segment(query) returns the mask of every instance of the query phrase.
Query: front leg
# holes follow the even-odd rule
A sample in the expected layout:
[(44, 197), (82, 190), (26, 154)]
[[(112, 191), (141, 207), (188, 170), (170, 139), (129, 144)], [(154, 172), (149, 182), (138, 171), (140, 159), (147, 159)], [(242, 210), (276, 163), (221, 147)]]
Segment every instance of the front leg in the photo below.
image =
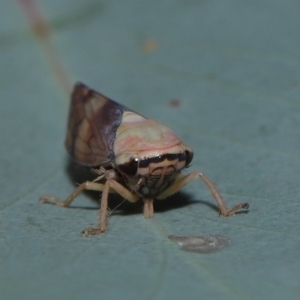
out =
[(143, 199), (144, 203), (144, 207), (143, 212), (144, 210), (144, 216), (145, 218), (149, 218), (153, 217), (154, 210), (153, 207), (153, 199), (144, 199), (146, 198)]
[(54, 197), (49, 195), (44, 195), (39, 198), (39, 202), (42, 203), (52, 203), (58, 206), (64, 207), (68, 207), (75, 199), (75, 198), (85, 190), (102, 191), (103, 191), (104, 186), (103, 184), (87, 181), (78, 186), (67, 198), (66, 200), (62, 201), (57, 198)]
[(138, 201), (139, 197), (138, 195), (134, 194), (128, 190), (114, 179), (109, 179), (111, 180), (107, 180), (105, 184), (102, 184), (88, 181), (83, 183), (77, 187), (73, 193), (69, 195), (69, 196), (66, 200), (62, 201), (54, 197), (47, 195), (40, 197), (39, 202), (42, 203), (48, 202), (63, 207), (68, 207), (80, 193), (86, 190), (102, 191), (100, 213), (100, 220), (98, 228), (90, 228), (83, 230), (81, 234), (85, 236), (100, 234), (106, 231), (107, 225), (107, 219), (108, 195), (112, 190), (118, 193), (122, 196), (127, 200), (131, 202), (135, 202)]
[(216, 201), (220, 211), (221, 216), (232, 216), (238, 211), (242, 209), (248, 209), (249, 207), (248, 203), (242, 203), (235, 206), (229, 210), (226, 206), (225, 202), (216, 187), (213, 183), (208, 177), (201, 173), (197, 172), (193, 172), (185, 176), (181, 177), (180, 177), (167, 189), (160, 195), (156, 198), (159, 199), (163, 199), (177, 192), (183, 188), (186, 185), (192, 181), (198, 178), (200, 178), (207, 186), (210, 190), (212, 195)]
[(88, 236), (93, 235), (100, 234), (106, 231), (107, 225), (107, 211), (108, 195), (111, 189), (113, 190), (122, 196), (127, 200), (131, 202), (135, 202), (139, 200), (139, 196), (131, 192), (122, 185), (115, 180), (111, 179), (106, 181), (103, 187), (103, 190), (101, 198), (100, 217), (100, 221), (98, 227), (94, 228), (88, 228), (84, 230), (81, 232), (82, 236)]

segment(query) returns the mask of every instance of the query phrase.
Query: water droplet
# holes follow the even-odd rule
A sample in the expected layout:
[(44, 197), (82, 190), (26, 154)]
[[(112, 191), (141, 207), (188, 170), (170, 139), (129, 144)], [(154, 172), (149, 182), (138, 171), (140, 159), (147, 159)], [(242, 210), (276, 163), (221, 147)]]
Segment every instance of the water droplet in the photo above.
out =
[(210, 253), (218, 251), (222, 249), (230, 244), (230, 239), (224, 236), (218, 235), (212, 235), (192, 236), (178, 236), (172, 235), (167, 237), (174, 242), (177, 242), (181, 249), (185, 251), (201, 253)]

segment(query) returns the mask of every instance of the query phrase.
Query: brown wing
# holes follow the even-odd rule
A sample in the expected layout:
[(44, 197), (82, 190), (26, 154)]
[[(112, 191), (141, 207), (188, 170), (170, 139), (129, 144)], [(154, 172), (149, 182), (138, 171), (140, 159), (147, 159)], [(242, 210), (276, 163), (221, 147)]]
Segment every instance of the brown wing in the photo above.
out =
[(67, 136), (65, 145), (68, 152), (72, 158), (79, 164), (93, 167), (110, 163), (114, 157), (113, 147), (116, 136), (116, 132), (122, 120), (123, 112), (131, 110), (124, 106), (100, 94), (81, 83), (77, 83), (74, 88), (71, 99), (69, 115)]

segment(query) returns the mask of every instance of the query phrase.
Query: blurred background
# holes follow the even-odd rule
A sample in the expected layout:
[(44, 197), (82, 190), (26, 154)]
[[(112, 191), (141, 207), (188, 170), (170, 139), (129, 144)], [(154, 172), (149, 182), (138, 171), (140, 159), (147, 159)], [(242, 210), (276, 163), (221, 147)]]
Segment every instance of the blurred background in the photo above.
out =
[[(191, 0), (136, 1), (16, 0), (3, 3), (0, 12), (0, 192), (0, 289), (3, 299), (51, 299), (59, 297), (65, 299), (262, 299), (298, 299), (300, 295), (299, 281), (300, 271), (299, 251), (300, 245), (299, 201), (300, 95), (300, 5), (297, 1)], [(73, 208), (64, 209), (49, 205), (40, 205), (37, 198), (48, 193), (64, 199), (76, 186), (64, 147), (69, 97), (73, 84), (81, 81), (113, 99), (172, 128), (196, 153), (190, 171), (199, 170), (207, 175), (216, 183), (229, 207), (241, 202), (250, 203), (249, 213), (241, 213), (232, 218), (220, 218), (209, 190), (199, 181), (194, 182), (173, 197), (155, 204), (156, 213), (152, 219), (144, 219), (141, 205), (123, 204), (112, 212), (107, 233), (91, 238), (81, 238), (80, 230), (98, 223), (98, 194), (83, 193), (74, 203)], [(170, 235), (220, 234), (231, 239), (230, 245), (215, 254), (186, 253), (166, 237)], [(113, 210), (122, 199), (118, 198), (109, 206)]]

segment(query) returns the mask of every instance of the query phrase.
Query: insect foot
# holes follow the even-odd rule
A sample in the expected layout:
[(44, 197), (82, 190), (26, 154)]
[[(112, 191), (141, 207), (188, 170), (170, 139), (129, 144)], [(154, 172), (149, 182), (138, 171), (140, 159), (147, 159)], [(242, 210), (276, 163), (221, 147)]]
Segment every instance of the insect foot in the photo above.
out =
[(62, 201), (57, 198), (54, 197), (50, 195), (44, 195), (40, 197), (39, 200), (40, 203), (50, 203), (54, 204), (58, 206), (65, 207), (69, 206), (69, 205), (66, 201)]
[(81, 232), (81, 236), (86, 237), (92, 236), (93, 235), (97, 235), (101, 234), (105, 232), (105, 230), (98, 228), (88, 228), (86, 229)]
[(237, 211), (244, 210), (245, 208), (245, 210), (249, 209), (249, 204), (247, 203), (241, 203), (236, 205), (227, 212), (227, 214), (222, 214), (221, 210), (220, 209), (220, 214), (223, 216), (234, 216)]

